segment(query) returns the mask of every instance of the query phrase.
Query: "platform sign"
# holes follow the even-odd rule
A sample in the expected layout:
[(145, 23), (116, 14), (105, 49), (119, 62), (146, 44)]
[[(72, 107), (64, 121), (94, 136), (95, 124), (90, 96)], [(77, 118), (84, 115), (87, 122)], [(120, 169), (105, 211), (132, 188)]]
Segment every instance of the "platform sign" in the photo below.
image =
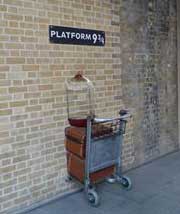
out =
[(105, 46), (105, 32), (103, 31), (94, 30), (78, 28), (65, 27), (49, 25), (49, 40), (51, 43), (64, 44), (82, 45), (99, 46)]

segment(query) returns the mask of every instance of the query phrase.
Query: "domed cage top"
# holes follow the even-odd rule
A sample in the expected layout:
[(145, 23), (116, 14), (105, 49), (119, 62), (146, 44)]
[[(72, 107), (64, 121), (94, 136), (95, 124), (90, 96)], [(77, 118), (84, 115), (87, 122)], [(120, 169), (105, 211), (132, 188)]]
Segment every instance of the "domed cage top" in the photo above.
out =
[(87, 78), (82, 75), (83, 74), (78, 73), (72, 78), (66, 81), (66, 90), (67, 106), (67, 110), (68, 118), (70, 125), (79, 126), (86, 126), (86, 122), (88, 116), (93, 118), (95, 117), (94, 98), (94, 87), (92, 82)]

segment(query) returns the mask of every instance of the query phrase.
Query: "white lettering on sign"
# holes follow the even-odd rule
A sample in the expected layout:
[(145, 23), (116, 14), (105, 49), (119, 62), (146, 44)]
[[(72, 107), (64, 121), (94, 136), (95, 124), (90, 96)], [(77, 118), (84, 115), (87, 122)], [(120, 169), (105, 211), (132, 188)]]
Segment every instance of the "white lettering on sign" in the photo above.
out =
[(67, 39), (71, 39), (76, 38), (77, 40), (81, 39), (86, 40), (92, 40), (93, 38), (93, 43), (97, 43), (96, 42), (98, 38), (99, 37), (95, 34), (94, 33), (91, 38), (91, 35), (91, 34), (80, 33), (70, 32), (61, 32), (60, 35), (58, 31), (51, 31), (50, 37), (51, 35), (52, 39), (54, 37)]
[(93, 43), (95, 44), (97, 40), (97, 38), (98, 38), (96, 34), (93, 34), (92, 39), (93, 37)]
[(59, 35), (58, 31), (56, 31), (56, 34), (55, 34), (57, 38), (61, 38)]
[(70, 37), (70, 32), (66, 32), (68, 40)]
[(76, 39), (80, 39), (81, 37), (80, 33), (76, 33)]
[(87, 40), (91, 40), (91, 34), (86, 34), (86, 38)]
[(75, 37), (75, 33), (71, 33), (71, 38), (74, 38)]
[(81, 39), (85, 39), (85, 34), (83, 33), (81, 33)]
[(65, 32), (62, 32), (61, 36), (59, 37), (62, 38), (66, 38), (66, 36)]
[(52, 38), (55, 34), (56, 36), (56, 31), (51, 31), (51, 36)]

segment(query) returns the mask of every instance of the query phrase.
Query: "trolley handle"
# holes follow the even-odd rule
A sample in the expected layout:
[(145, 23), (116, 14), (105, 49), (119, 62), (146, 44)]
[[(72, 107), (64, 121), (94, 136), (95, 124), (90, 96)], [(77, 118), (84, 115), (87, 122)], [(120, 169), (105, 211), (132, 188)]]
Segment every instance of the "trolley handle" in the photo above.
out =
[(112, 122), (116, 120), (125, 120), (131, 117), (132, 115), (129, 113), (125, 114), (120, 116), (121, 117), (113, 118), (94, 118), (94, 120), (92, 120), (96, 123), (99, 123)]
[(126, 120), (126, 119), (131, 117), (132, 116), (129, 111), (128, 109), (121, 109), (119, 113), (120, 117), (120, 120)]
[(133, 116), (129, 113), (126, 114), (119, 117), (120, 120), (124, 120), (132, 117)]

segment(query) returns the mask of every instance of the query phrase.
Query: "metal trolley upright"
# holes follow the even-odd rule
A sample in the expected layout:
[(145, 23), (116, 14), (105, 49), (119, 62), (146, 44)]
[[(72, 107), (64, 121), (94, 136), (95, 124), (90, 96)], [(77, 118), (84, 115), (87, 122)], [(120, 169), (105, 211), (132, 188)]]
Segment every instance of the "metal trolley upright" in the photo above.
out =
[[(75, 178), (82, 183), (83, 183), (85, 192), (89, 203), (93, 206), (98, 206), (100, 203), (100, 198), (94, 185), (100, 180), (106, 180), (110, 183), (118, 182), (125, 188), (129, 190), (132, 186), (131, 180), (127, 177), (122, 175), (121, 166), (121, 157), (122, 151), (121, 147), (123, 140), (123, 134), (125, 133), (127, 120), (131, 115), (127, 110), (121, 110), (119, 113), (119, 117), (115, 118), (102, 119), (90, 114), (85, 118), (80, 118), (78, 121), (78, 118), (68, 118), (71, 126), (66, 128), (65, 132), (66, 138), (65, 142), (66, 144), (67, 156), (68, 180)], [(85, 80), (80, 75), (81, 82)], [(79, 141), (77, 140), (82, 139)]]

